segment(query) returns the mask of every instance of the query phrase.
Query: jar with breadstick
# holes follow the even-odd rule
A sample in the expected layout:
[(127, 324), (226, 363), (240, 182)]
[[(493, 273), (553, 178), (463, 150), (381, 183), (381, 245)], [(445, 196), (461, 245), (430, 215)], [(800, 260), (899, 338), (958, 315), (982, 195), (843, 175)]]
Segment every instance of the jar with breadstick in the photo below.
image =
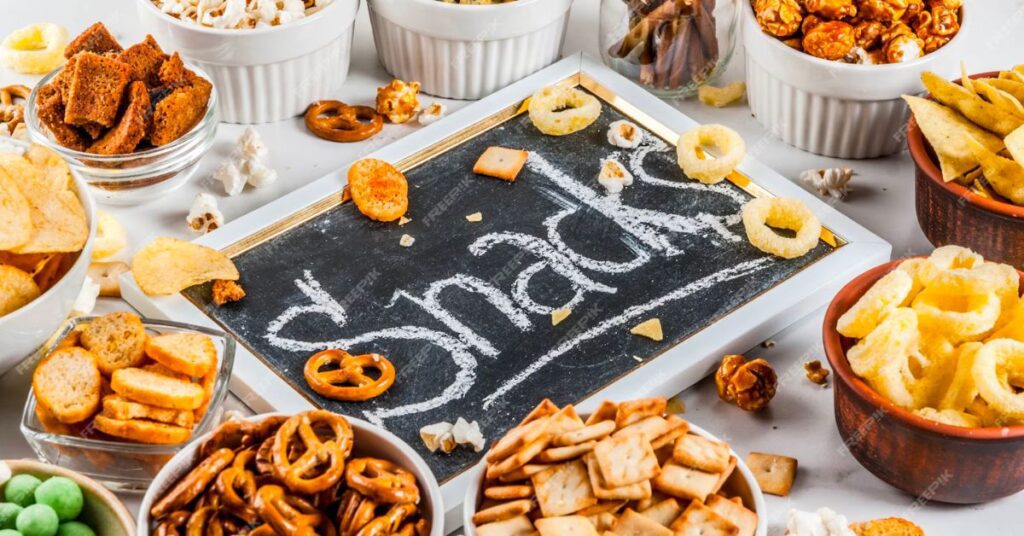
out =
[(600, 16), (599, 35), (600, 52), (605, 63), (621, 74), (637, 82), (659, 96), (669, 98), (693, 95), (699, 86), (712, 81), (725, 70), (735, 48), (740, 0), (602, 0)]

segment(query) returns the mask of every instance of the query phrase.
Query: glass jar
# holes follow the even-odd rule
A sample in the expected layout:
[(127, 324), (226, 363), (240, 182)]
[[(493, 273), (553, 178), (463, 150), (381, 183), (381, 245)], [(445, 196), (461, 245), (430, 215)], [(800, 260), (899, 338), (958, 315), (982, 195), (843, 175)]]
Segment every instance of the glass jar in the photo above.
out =
[(601, 0), (599, 39), (600, 52), (605, 64), (659, 96), (668, 98), (694, 95), (700, 85), (711, 82), (725, 70), (735, 48), (738, 28), (738, 21), (742, 0)]

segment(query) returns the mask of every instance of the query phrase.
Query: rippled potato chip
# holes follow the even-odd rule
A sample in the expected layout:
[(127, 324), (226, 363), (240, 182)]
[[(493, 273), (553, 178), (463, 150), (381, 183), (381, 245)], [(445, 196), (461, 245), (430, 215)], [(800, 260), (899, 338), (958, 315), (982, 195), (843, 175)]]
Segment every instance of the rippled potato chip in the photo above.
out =
[(33, 230), (30, 208), (28, 202), (15, 183), (6, 172), (0, 170), (0, 250), (8, 250), (25, 244), (31, 237)]
[[(48, 156), (49, 150), (35, 145), (24, 156), (13, 154), (0, 154), (0, 171), (4, 172), (17, 187), (28, 203), (33, 230), (29, 239), (20, 245), (8, 249), (16, 253), (41, 253), (78, 252), (85, 246), (89, 230), (86, 214), (77, 194), (72, 188), (66, 165), (56, 165), (54, 158), (59, 159), (56, 155)], [(33, 155), (31, 161), (27, 155)]]
[(224, 254), (208, 247), (173, 238), (161, 237), (141, 249), (131, 261), (131, 270), (136, 282), (143, 291), (150, 296), (174, 294), (192, 286), (214, 280), (239, 280), (239, 273), (233, 262)]
[(28, 304), (40, 295), (40, 290), (30, 274), (12, 266), (0, 265), (0, 317), (12, 312)]

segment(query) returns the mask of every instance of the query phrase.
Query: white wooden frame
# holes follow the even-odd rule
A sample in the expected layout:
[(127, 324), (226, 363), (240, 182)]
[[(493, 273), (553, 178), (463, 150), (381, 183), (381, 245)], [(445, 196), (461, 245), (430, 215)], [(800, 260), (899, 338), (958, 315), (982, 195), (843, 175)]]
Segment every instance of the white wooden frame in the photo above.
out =
[[(600, 391), (579, 405), (580, 412), (590, 412), (601, 399), (625, 399), (645, 395), (674, 395), (711, 373), (722, 354), (743, 352), (828, 303), (842, 285), (869, 268), (890, 259), (891, 245), (749, 155), (738, 170), (773, 195), (802, 199), (819, 217), (823, 225), (847, 242), (833, 252), (667, 351), (667, 358), (658, 360), (658, 366), (643, 366)], [(454, 113), (439, 122), (410, 134), (368, 156), (394, 163), (532, 95), (538, 89), (582, 73), (675, 132), (683, 132), (697, 126), (696, 122), (595, 60), (577, 53)], [(344, 185), (347, 168), (337, 170), (226, 225), (214, 233), (197, 238), (196, 243), (222, 250), (271, 224), (338, 193)], [(239, 345), (230, 389), (255, 411), (297, 412), (310, 408), (310, 403), (243, 346)], [(146, 316), (217, 327), (216, 323), (183, 296), (149, 297), (142, 293), (129, 275), (122, 279), (122, 296)], [(461, 505), (471, 471), (463, 472), (442, 485), (448, 532), (461, 525)]]

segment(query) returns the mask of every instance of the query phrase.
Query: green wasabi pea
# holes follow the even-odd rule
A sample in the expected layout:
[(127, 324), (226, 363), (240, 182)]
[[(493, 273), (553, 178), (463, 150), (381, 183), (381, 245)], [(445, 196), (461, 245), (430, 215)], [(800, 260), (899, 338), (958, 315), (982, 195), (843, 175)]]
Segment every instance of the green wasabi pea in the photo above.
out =
[(12, 477), (5, 485), (5, 498), (7, 502), (11, 502), (23, 507), (33, 504), (34, 500), (34, 491), (41, 483), (40, 479), (32, 475), (26, 474), (20, 474)]
[(80, 513), (83, 507), (84, 499), (80, 487), (72, 480), (66, 477), (56, 476), (45, 481), (34, 490), (35, 503), (47, 505), (54, 509), (61, 521), (69, 521), (75, 519)]
[(10, 529), (0, 529), (0, 536), (22, 536), (22, 534), (16, 530)]
[(5, 502), (0, 504), (0, 529), (13, 529), (15, 526), (15, 521), (17, 516), (23, 509), (22, 507), (13, 503)]
[(33, 504), (25, 508), (18, 516), (16, 520), (16, 528), (24, 536), (55, 536), (57, 532), (59, 524), (59, 519), (56, 512), (49, 506), (42, 504)]
[[(96, 533), (87, 525), (81, 522), (75, 521), (71, 521), (60, 525), (57, 532), (57, 536), (96, 536)], [(4, 536), (1, 533), (0, 536)]]

